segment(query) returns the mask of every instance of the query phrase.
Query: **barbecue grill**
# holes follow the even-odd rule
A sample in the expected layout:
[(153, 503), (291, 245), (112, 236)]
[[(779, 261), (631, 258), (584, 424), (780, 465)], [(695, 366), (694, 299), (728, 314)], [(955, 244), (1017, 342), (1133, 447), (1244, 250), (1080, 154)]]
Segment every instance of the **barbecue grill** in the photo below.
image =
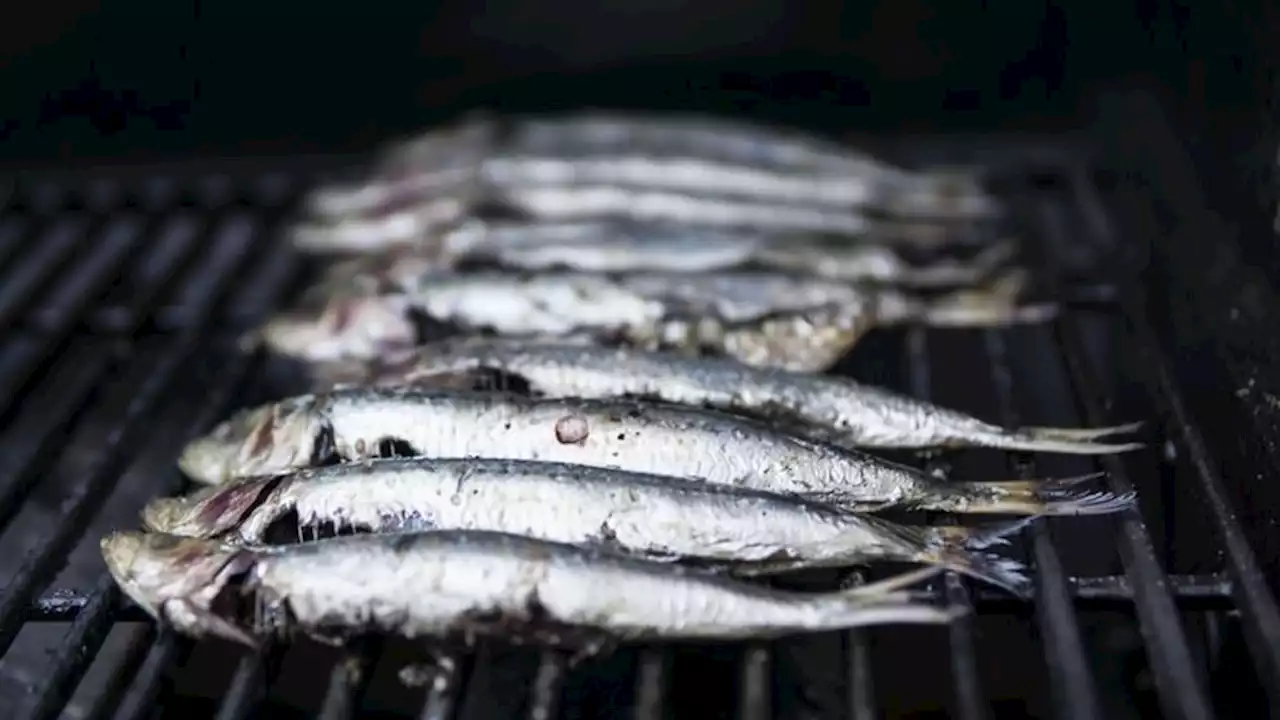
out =
[(1036, 594), (1026, 602), (949, 575), (916, 592), (939, 603), (972, 607), (974, 613), (946, 628), (884, 628), (753, 644), (628, 646), (601, 660), (569, 668), (562, 655), (489, 643), (434, 664), (427, 646), (378, 637), (341, 649), (305, 642), (250, 653), (216, 642), (193, 643), (157, 626), (121, 596), (99, 560), (96, 541), (109, 529), (133, 526), (145, 500), (183, 487), (174, 463), (180, 444), (236, 408), (277, 395), (290, 383), (289, 368), (237, 351), (237, 335), (292, 297), (311, 271), (278, 234), (308, 189), (360, 167), (360, 155), (193, 161), (0, 172), (0, 554), (0, 706), (33, 718), (251, 717), (257, 714), (442, 718), (707, 717), (1212, 718), (1280, 702), (1280, 614), (1274, 593), (1280, 554), (1273, 518), (1280, 507), (1277, 431), (1280, 389), (1272, 380), (1276, 299), (1222, 218), (1226, 207), (1252, 217), (1226, 186), (1206, 186), (1199, 178), (1215, 165), (1215, 144), (1187, 144), (1181, 117), (1143, 84), (1112, 86), (1072, 128), (980, 134), (859, 137), (898, 162), (988, 167), (1049, 296), (1085, 278), (1111, 292), (1092, 292), (1051, 325), (998, 331), (877, 330), (836, 370), (1009, 425), (1108, 425), (1142, 418), (1148, 450), (1114, 458), (1027, 456), (966, 449), (920, 460), (967, 478), (1063, 476), (1104, 469), (1114, 491), (1137, 490), (1139, 509), (1118, 516), (1045, 519), (1023, 532), (1010, 553), (1032, 568)]

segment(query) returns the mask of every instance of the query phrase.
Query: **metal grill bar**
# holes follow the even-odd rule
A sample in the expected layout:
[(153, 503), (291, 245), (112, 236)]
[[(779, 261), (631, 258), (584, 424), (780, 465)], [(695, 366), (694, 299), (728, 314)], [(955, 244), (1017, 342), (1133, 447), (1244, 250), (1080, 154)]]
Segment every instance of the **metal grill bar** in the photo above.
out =
[(350, 652), (335, 664), (330, 675), (327, 689), (319, 716), (324, 720), (339, 720), (356, 716), (360, 700), (369, 678), (369, 672), (382, 643), (373, 640), (365, 639), (356, 643)]
[[(1214, 717), (1201, 681), (1195, 669), (1186, 637), (1167, 589), (1167, 582), (1140, 514), (1134, 509), (1121, 514), (1121, 558), (1127, 574), (1132, 578), (1136, 608), (1163, 711), (1168, 717), (1188, 720)], [(1101, 426), (1108, 422), (1100, 402), (1104, 394), (1084, 352), (1084, 344), (1074, 318), (1068, 317), (1054, 327), (1077, 397), (1084, 407), (1086, 422)], [(1116, 457), (1104, 457), (1102, 461), (1113, 490), (1118, 493), (1132, 492), (1134, 486), (1121, 462)], [(1051, 242), (1060, 245), (1067, 239), (1062, 216), (1057, 207), (1046, 205), (1043, 211), (1047, 235)]]
[[(1126, 315), (1138, 340), (1143, 365), (1150, 370), (1142, 376), (1148, 383), (1148, 391), (1162, 414), (1173, 421), (1180, 441), (1189, 455), (1216, 529), (1226, 551), (1234, 593), (1246, 630), (1244, 635), (1256, 664), (1260, 682), (1270, 695), (1272, 705), (1280, 705), (1280, 611), (1263, 575), (1253, 551), (1244, 536), (1225, 492), (1221, 474), (1208, 452), (1202, 432), (1194, 423), (1174, 380), (1169, 361), (1155, 336), (1139, 299), (1129, 295), (1125, 300)], [(1073, 186), (1090, 228), (1103, 237), (1113, 236), (1116, 231), (1096, 189), (1087, 178), (1080, 178)], [(1175, 138), (1165, 138), (1173, 142), (1171, 149), (1182, 162), (1170, 162), (1171, 183), (1194, 189), (1194, 180), (1187, 170), (1189, 162)]]
[[(1096, 690), (1089, 672), (1064, 573), (1047, 528), (1041, 523), (1035, 523), (1024, 533), (1030, 536), (1036, 574), (1036, 595), (1040, 632), (1045, 645), (1045, 661), (1051, 677), (1050, 687), (1055, 711), (1062, 720), (1100, 717)], [(1019, 427), (1024, 425), (1014, 404), (1015, 393), (1012, 374), (1004, 339), (999, 332), (987, 332), (986, 336), (987, 354), (990, 358), (1001, 423), (1008, 427)], [(1017, 460), (1011, 455), (1009, 466), (1024, 480), (1035, 477), (1034, 464), (1028, 456)]]
[(663, 699), (664, 699), (663, 689), (666, 672), (667, 659), (661, 650), (647, 646), (640, 651), (636, 688), (635, 720), (657, 720), (665, 716)]
[[(113, 423), (103, 458), (85, 484), (62, 506), (64, 523), (27, 558), (0, 601), (0, 644), (7, 650), (24, 618), (26, 608), (10, 615), (41, 583), (47, 581), (83, 531), (84, 519), (102, 502), (134, 442), (133, 434), (145, 426), (137, 421), (146, 416), (199, 346), (199, 336), (209, 316), (207, 312), (171, 344), (170, 350), (138, 386), (127, 388), (124, 397), (130, 399), (123, 412), (123, 423)], [(47, 678), (35, 694), (30, 717), (55, 717), (105, 639), (119, 595), (115, 582), (104, 577), (71, 628)], [(117, 270), (120, 262), (136, 240), (136, 232), (126, 234), (118, 229), (109, 260), (88, 264), (98, 278), (84, 271), (73, 273), (70, 281), (75, 292), (91, 290), (90, 297), (106, 285), (100, 278)], [(211, 391), (210, 403), (203, 405), (189, 432), (199, 430), (227, 409), (234, 387), (249, 368), (247, 361), (233, 362)], [(81, 299), (73, 305), (63, 305), (63, 312), (54, 316), (53, 333), (62, 334), (88, 305)], [(20, 500), (25, 482), (7, 484), (2, 506), (6, 517), (11, 514), (9, 501)], [(221, 273), (215, 286), (208, 288), (215, 299), (230, 287), (231, 273)], [(77, 366), (80, 372), (93, 371), (94, 377), (100, 364), (90, 361)], [(174, 471), (170, 491), (180, 485)], [(69, 412), (46, 416), (69, 418)], [(72, 292), (63, 291), (59, 297), (70, 297)], [(72, 384), (77, 390), (86, 382)], [(254, 289), (252, 281), (242, 287)], [(230, 256), (239, 261), (242, 253)], [(120, 405), (107, 405), (113, 411)]]
[(453, 717), (459, 696), (463, 689), (464, 678), (466, 678), (468, 658), (457, 658), (443, 654), (435, 658), (434, 676), (431, 680), (419, 717), (420, 720), (446, 720)]
[(751, 643), (742, 654), (738, 702), (738, 716), (744, 720), (764, 720), (773, 716), (771, 685), (771, 673), (772, 657), (771, 648), (766, 643)]
[(234, 675), (217, 713), (217, 720), (237, 720), (250, 716), (265, 694), (267, 674), (268, 658), (275, 648), (272, 642), (261, 648), (249, 653), (238, 664)]
[(538, 669), (533, 683), (528, 716), (530, 720), (550, 720), (558, 715), (566, 672), (565, 655), (551, 649), (540, 654)]
[(158, 629), (155, 639), (143, 664), (139, 669), (126, 701), (116, 713), (115, 720), (139, 720), (152, 714), (168, 673), (181, 653), (180, 642), (173, 630), (163, 627)]
[[(970, 720), (978, 720), (989, 717), (990, 709), (983, 700), (984, 695), (978, 675), (971, 599), (965, 583), (956, 573), (949, 571), (944, 575), (944, 592), (948, 606), (965, 608), (968, 613), (950, 624), (950, 656), (958, 716)], [(906, 343), (907, 370), (911, 395), (927, 402), (931, 397), (931, 383), (929, 374), (927, 339), (925, 331), (917, 326), (907, 330)]]

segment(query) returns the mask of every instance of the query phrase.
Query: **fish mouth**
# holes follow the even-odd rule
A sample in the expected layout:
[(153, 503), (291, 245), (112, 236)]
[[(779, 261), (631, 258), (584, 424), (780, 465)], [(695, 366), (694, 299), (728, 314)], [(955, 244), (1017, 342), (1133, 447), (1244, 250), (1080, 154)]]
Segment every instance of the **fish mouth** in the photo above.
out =
[(240, 589), (257, 559), (255, 553), (210, 541), (155, 533), (115, 532), (100, 540), (100, 548), (107, 568), (124, 593), (153, 616), (183, 632), (196, 636), (210, 635), (256, 646), (256, 640), (243, 629), (236, 602)]
[(332, 429), (315, 410), (312, 396), (301, 396), (285, 401), (243, 410), (217, 426), (210, 433), (187, 444), (178, 460), (179, 468), (192, 480), (205, 484), (220, 484), (230, 479), (280, 474), (304, 467), (325, 463), (334, 458)]

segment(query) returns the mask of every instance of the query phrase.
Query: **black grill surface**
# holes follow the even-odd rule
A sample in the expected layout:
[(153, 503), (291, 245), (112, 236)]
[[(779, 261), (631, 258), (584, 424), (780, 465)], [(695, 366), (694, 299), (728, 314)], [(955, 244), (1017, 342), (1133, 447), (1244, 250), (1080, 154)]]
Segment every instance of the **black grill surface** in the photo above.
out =
[(424, 672), (427, 647), (386, 639), (339, 650), (304, 642), (251, 654), (221, 643), (194, 644), (156, 627), (117, 593), (98, 556), (97, 539), (110, 529), (133, 526), (146, 499), (183, 488), (174, 464), (180, 445), (233, 409), (284, 391), (284, 370), (235, 350), (236, 334), (295, 293), (306, 268), (275, 233), (305, 189), (345, 168), (346, 160), (160, 167), (17, 177), (0, 189), (0, 414), (0, 701), (29, 717), (128, 718), (198, 715), (240, 719), (271, 710), (279, 716), (558, 717), (709, 717), (1210, 718), (1280, 687), (1280, 618), (1198, 418), (1193, 417), (1128, 267), (1143, 260), (1112, 219), (1110, 194), (1095, 172), (1096, 149), (1080, 137), (897, 139), (883, 149), (902, 160), (992, 165), (1022, 233), (1052, 295), (1060, 277), (1090, 277), (1117, 285), (1114, 302), (1081, 304), (1052, 325), (997, 331), (877, 331), (839, 370), (1008, 424), (1073, 425), (1147, 420), (1147, 451), (1101, 460), (964, 451), (921, 460), (974, 480), (1106, 472), (1114, 491), (1138, 490), (1140, 509), (1115, 517), (1047, 519), (1024, 531), (1011, 553), (1034, 568), (1036, 598), (1025, 603), (949, 575), (921, 593), (976, 612), (948, 628), (884, 628), (749, 645), (632, 647), (570, 671), (558, 655), (486, 644), (434, 675)]

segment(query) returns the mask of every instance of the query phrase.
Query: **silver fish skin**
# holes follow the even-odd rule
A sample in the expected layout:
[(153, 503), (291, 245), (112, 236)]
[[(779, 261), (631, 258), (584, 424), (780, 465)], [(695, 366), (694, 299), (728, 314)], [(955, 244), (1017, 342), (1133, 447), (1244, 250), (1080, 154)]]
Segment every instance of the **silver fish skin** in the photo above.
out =
[[(390, 350), (456, 335), (496, 335), (529, 339), (592, 338), (597, 343), (727, 356), (754, 366), (821, 372), (836, 362), (873, 328), (911, 322), (937, 327), (993, 327), (1042, 322), (1057, 316), (1058, 306), (1048, 303), (1019, 305), (1018, 300), (1025, 277), (1018, 269), (995, 277), (982, 285), (928, 298), (898, 288), (822, 280), (782, 273), (755, 272), (679, 273), (642, 272), (611, 274), (560, 272), (526, 275), (499, 272), (463, 273), (430, 270), (413, 279), (411, 289), (383, 294), (319, 286), (308, 292), (306, 303), (276, 315), (252, 334), (274, 352), (312, 362), (367, 358)], [(435, 323), (420, 333), (410, 309)], [(378, 286), (386, 281), (348, 281), (349, 286)]]
[(318, 390), (342, 384), (398, 386), (416, 384), (431, 386), (433, 378), (474, 376), (473, 385), (499, 384), (515, 378), (537, 396), (567, 398), (652, 398), (676, 404), (711, 407), (730, 412), (794, 421), (790, 429), (849, 448), (887, 448), (990, 447), (1016, 451), (1097, 454), (1125, 452), (1143, 448), (1142, 443), (1106, 443), (1099, 440), (1138, 430), (1140, 423), (1099, 428), (1001, 427), (957, 411), (841, 377), (754, 367), (731, 359), (686, 357), (675, 353), (496, 339), (476, 339), (428, 344), (363, 363), (317, 366)]
[(738, 490), (691, 481), (580, 465), (483, 459), (411, 459), (376, 460), (324, 467), (288, 475), (244, 480), (179, 498), (160, 498), (149, 503), (142, 514), (147, 529), (178, 535), (225, 539), (255, 545), (269, 543), (269, 531), (288, 517), (285, 535), (316, 539), (326, 527), (378, 533), (439, 530), (482, 530), (518, 534), (550, 541), (606, 548), (658, 560), (693, 558), (736, 564), (778, 565), (785, 569), (849, 565), (872, 561), (920, 562), (952, 569), (1023, 595), (1029, 588), (1018, 562), (970, 551), (998, 543), (1009, 527), (992, 533), (965, 527), (909, 527), (871, 516), (844, 513), (779, 495)]
[[(546, 642), (567, 642), (573, 629), (601, 644), (614, 639), (736, 639), (884, 624), (942, 624), (957, 616), (957, 612), (909, 601), (889, 590), (927, 575), (921, 572), (839, 594), (786, 593), (674, 566), (593, 552), (573, 546), (496, 533), (438, 532), (344, 537), (273, 548), (253, 548), (159, 534), (116, 532), (100, 541), (105, 562), (125, 594), (158, 619), (193, 637), (215, 636), (256, 647), (266, 638), (304, 632), (335, 643), (371, 629), (414, 639), (543, 634)], [(236, 612), (215, 601), (232, 593), (246, 598), (254, 611)]]
[[(396, 263), (386, 267), (385, 273), (403, 278), (415, 270), (446, 268), (474, 260), (512, 269), (547, 271), (624, 272), (646, 271), (690, 273), (750, 269), (779, 270), (845, 282), (873, 282), (911, 287), (933, 288), (977, 283), (994, 272), (1015, 253), (1015, 244), (1009, 241), (995, 243), (967, 260), (941, 260), (921, 266), (903, 261), (892, 229), (870, 235), (862, 242), (819, 242), (797, 235), (689, 228), (663, 223), (639, 223), (594, 221), (556, 223), (470, 223), (444, 233), (415, 252), (401, 253)], [(352, 275), (359, 271), (352, 268), (335, 268), (335, 274)]]
[(683, 155), (768, 170), (857, 178), (871, 184), (882, 207), (895, 214), (958, 219), (997, 216), (1001, 211), (998, 204), (981, 184), (981, 171), (974, 168), (904, 168), (845, 144), (790, 130), (716, 118), (687, 116), (665, 117), (650, 115), (585, 115), (530, 119), (519, 125), (504, 149), (510, 152), (561, 156), (567, 158), (612, 154), (641, 153), (653, 156)]
[(759, 422), (719, 412), (666, 404), (648, 404), (622, 400), (538, 399), (501, 393), (353, 387), (318, 395), (304, 395), (241, 411), (185, 447), (178, 462), (182, 471), (195, 481), (216, 485), (238, 477), (278, 474), (322, 464), (333, 457), (354, 462), (389, 453), (426, 457), (476, 457), (569, 463), (675, 477), (800, 497), (852, 511), (870, 511), (894, 506), (957, 512), (1027, 514), (1073, 514), (1111, 512), (1129, 506), (1134, 498), (1079, 491), (1080, 477), (1047, 482), (947, 483), (919, 470), (862, 453), (775, 430)]
[[(696, 196), (669, 190), (598, 184), (547, 184), (513, 185), (488, 189), (495, 201), (539, 220), (562, 221), (607, 218), (620, 218), (635, 221), (680, 223), (698, 227), (745, 228), (779, 232), (801, 232), (853, 236), (865, 236), (873, 227), (873, 221), (858, 212), (818, 206), (798, 206), (793, 204), (708, 196)], [(946, 241), (950, 235), (929, 233), (924, 237), (937, 243)]]
[(483, 167), (483, 180), (491, 186), (588, 185), (652, 188), (691, 194), (713, 193), (718, 196), (750, 198), (795, 205), (830, 205), (853, 209), (883, 202), (875, 178), (852, 174), (829, 174), (817, 172), (782, 172), (687, 156), (642, 155), (624, 153), (573, 156), (525, 154), (507, 154), (487, 159)]

